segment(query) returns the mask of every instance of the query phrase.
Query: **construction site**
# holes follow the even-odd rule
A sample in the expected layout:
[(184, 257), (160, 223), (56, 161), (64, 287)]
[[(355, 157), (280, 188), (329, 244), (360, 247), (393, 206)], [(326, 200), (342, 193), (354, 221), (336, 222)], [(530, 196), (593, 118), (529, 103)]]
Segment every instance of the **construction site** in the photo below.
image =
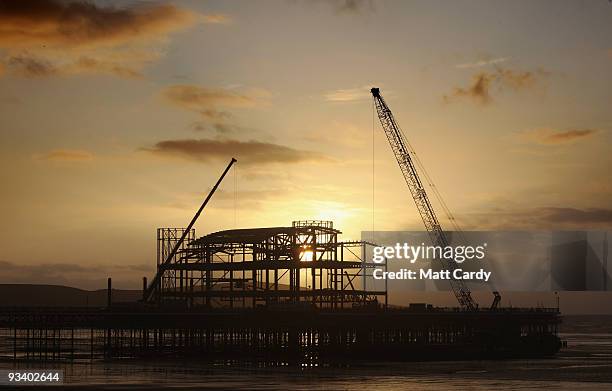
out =
[[(294, 221), (286, 226), (227, 230), (196, 237), (194, 225), (236, 160), (232, 159), (188, 225), (181, 228), (158, 228), (157, 233), (157, 273), (151, 279), (143, 278), (142, 299), (136, 303), (114, 303), (112, 295), (112, 280), (108, 278), (108, 299), (105, 308), (30, 308), (2, 308), (0, 312), (0, 356), (10, 360), (81, 360), (178, 357), (193, 357), (222, 362), (244, 360), (282, 365), (296, 365), (357, 360), (441, 360), (554, 356), (562, 345), (557, 333), (561, 318), (558, 308), (505, 308), (500, 306), (501, 294), (493, 291), (492, 304), (477, 304), (463, 280), (450, 279), (449, 289), (456, 298), (458, 307), (440, 308), (422, 303), (390, 306), (386, 280), (374, 285), (374, 269), (387, 271), (387, 263), (373, 263), (370, 250), (377, 244), (366, 241), (342, 241), (342, 232), (330, 221)], [(433, 245), (445, 246), (448, 241), (419, 176), (410, 146), (377, 88), (371, 88), (378, 117)], [(442, 265), (449, 270), (455, 268), (454, 261)]]

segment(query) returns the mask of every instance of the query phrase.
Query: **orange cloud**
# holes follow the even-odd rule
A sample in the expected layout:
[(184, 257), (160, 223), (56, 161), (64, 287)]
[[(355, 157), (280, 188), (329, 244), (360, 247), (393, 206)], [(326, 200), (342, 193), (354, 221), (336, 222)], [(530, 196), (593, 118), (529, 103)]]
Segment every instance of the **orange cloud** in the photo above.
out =
[(472, 83), (467, 87), (454, 87), (451, 93), (443, 96), (444, 103), (448, 103), (465, 98), (469, 99), (478, 104), (486, 105), (492, 102), (491, 92), (494, 88), (499, 92), (509, 88), (515, 90), (529, 89), (535, 86), (540, 78), (547, 76), (549, 73), (541, 69), (534, 71), (515, 71), (506, 68), (496, 67), (495, 72), (489, 72), (485, 71), (479, 72), (472, 76)]
[(12, 68), (17, 73), (22, 76), (30, 78), (45, 77), (57, 74), (59, 69), (49, 61), (35, 57), (25, 56), (15, 56), (9, 58), (7, 61), (8, 66)]
[(36, 157), (40, 160), (57, 161), (67, 161), (71, 162), (82, 161), (89, 161), (93, 159), (94, 155), (88, 151), (80, 150), (72, 150), (61, 149), (57, 150), (53, 150), (41, 156)]
[(227, 23), (230, 22), (230, 18), (226, 15), (222, 14), (206, 14), (208, 15), (203, 15), (203, 18), (206, 23), (217, 24)]
[(168, 4), (139, 3), (139, 5), (128, 7), (106, 6), (84, 1), (36, 0), (0, 1), (0, 48), (5, 49), (5, 55), (0, 61), (9, 73), (24, 77), (42, 77), (78, 74), (108, 74), (125, 78), (140, 78), (142, 69), (153, 60), (159, 57), (159, 44), (172, 32), (187, 28), (198, 22), (207, 22), (202, 15)]
[(494, 77), (490, 74), (485, 72), (480, 72), (472, 77), (472, 83), (468, 88), (455, 87), (450, 95), (444, 95), (443, 100), (448, 103), (455, 99), (466, 97), (471, 99), (480, 104), (485, 105), (491, 102), (491, 97), (489, 92), (491, 83)]
[(223, 114), (213, 111), (212, 108), (223, 107), (251, 107), (256, 106), (261, 95), (251, 94), (243, 94), (224, 89), (217, 89), (201, 87), (190, 85), (175, 85), (167, 88), (162, 92), (163, 96), (172, 103), (180, 107), (190, 110), (198, 112), (206, 117), (215, 117)]
[(86, 2), (67, 2), (52, 0), (22, 0), (2, 2), (0, 6), (0, 46), (14, 48), (29, 48), (33, 46), (41, 46), (67, 48), (80, 46), (105, 45), (115, 46), (127, 43), (137, 39), (147, 39), (160, 36), (194, 23), (196, 18), (194, 13), (180, 9), (172, 5), (148, 5), (126, 8), (105, 7)]
[(105, 61), (89, 57), (80, 57), (77, 61), (65, 68), (66, 72), (71, 73), (103, 73), (112, 74), (124, 78), (139, 78), (143, 76), (138, 70), (110, 61)]
[[(215, 88), (208, 88), (191, 85), (175, 85), (169, 87), (162, 91), (162, 95), (167, 101), (176, 106), (184, 109), (198, 113), (204, 121), (197, 124), (196, 130), (215, 129), (218, 133), (223, 133), (240, 127), (227, 123), (232, 119), (233, 115), (226, 110), (232, 108), (243, 108), (259, 106), (267, 103), (268, 92), (264, 90), (252, 90), (244, 92), (236, 92), (232, 90)], [(204, 126), (205, 122), (213, 126)]]
[(549, 145), (570, 144), (593, 136), (598, 133), (598, 129), (573, 129), (562, 131), (545, 128), (541, 128), (537, 129), (528, 130), (517, 133), (519, 138), (526, 141), (544, 145)]
[(305, 161), (323, 161), (329, 159), (320, 153), (292, 148), (284, 145), (255, 141), (243, 141), (224, 139), (185, 139), (181, 140), (169, 140), (158, 142), (151, 148), (143, 148), (143, 150), (159, 155), (180, 157), (203, 162), (218, 160), (224, 160), (234, 157), (244, 164), (289, 163), (295, 163)]
[(528, 71), (513, 71), (509, 69), (501, 68), (497, 68), (497, 78), (498, 82), (504, 86), (516, 89), (531, 88), (536, 84), (538, 76), (544, 76), (548, 75), (548, 72), (540, 70), (534, 72)]
[(139, 78), (143, 75), (136, 69), (111, 61), (107, 61), (89, 57), (81, 57), (70, 63), (56, 64), (44, 58), (28, 55), (19, 55), (6, 58), (6, 62), (13, 73), (26, 78), (39, 78), (53, 76), (57, 75), (61, 76), (77, 74), (109, 74), (124, 78)]

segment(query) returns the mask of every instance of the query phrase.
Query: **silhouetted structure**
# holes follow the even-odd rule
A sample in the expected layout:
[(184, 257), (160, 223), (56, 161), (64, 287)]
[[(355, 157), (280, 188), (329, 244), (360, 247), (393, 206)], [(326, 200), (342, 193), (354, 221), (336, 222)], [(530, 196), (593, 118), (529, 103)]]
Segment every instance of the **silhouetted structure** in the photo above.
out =
[[(187, 307), (225, 307), (290, 306), (310, 304), (319, 308), (343, 308), (347, 305), (367, 305), (371, 303), (387, 303), (387, 290), (368, 289), (373, 267), (386, 268), (386, 264), (378, 265), (366, 261), (365, 255), (372, 244), (364, 241), (338, 241), (339, 230), (334, 229), (332, 221), (295, 221), (291, 226), (232, 230), (217, 232), (195, 239), (193, 231), (188, 234), (191, 240), (178, 251), (169, 263), (158, 263), (158, 273), (162, 282), (153, 295), (153, 301), (180, 303)], [(178, 228), (158, 229), (158, 260), (167, 259), (169, 249), (173, 248), (182, 233)]]
[[(160, 287), (151, 296), (154, 300), (130, 304), (112, 303), (107, 308), (1, 308), (0, 316), (0, 355), (18, 360), (71, 360), (108, 358), (185, 356), (221, 361), (244, 360), (275, 365), (334, 362), (356, 360), (436, 360), (514, 357), (541, 357), (556, 353), (561, 345), (556, 331), (560, 320), (558, 309), (480, 309), (436, 308), (423, 304), (402, 308), (388, 308), (386, 290), (373, 290), (372, 269), (387, 266), (366, 262), (368, 242), (343, 242), (338, 240), (339, 231), (328, 221), (296, 221), (289, 227), (243, 229), (217, 232), (196, 239), (193, 230), (187, 234), (188, 239), (169, 263), (159, 263)], [(159, 229), (158, 234), (158, 259), (167, 259), (166, 255), (184, 231), (180, 229)]]
[(3, 308), (0, 314), (0, 357), (22, 360), (82, 360), (139, 357), (192, 357), (225, 363), (239, 360), (278, 365), (313, 363), (338, 363), (356, 360), (444, 360), (498, 358), (541, 357), (555, 354), (561, 345), (557, 335), (558, 313), (556, 309), (509, 309), (465, 311), (422, 306), (402, 309), (365, 308), (329, 309), (283, 308), (186, 310), (166, 308), (120, 307), (106, 309), (78, 308)]

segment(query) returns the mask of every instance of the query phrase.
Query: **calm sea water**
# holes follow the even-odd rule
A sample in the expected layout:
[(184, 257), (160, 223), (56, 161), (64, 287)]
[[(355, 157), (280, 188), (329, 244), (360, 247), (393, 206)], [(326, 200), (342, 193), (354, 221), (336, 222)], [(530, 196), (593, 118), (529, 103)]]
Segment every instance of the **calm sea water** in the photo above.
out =
[[(132, 389), (152, 390), (161, 389), (205, 390), (209, 389), (260, 390), (290, 389), (295, 390), (395, 390), (399, 389), (422, 390), (541, 390), (545, 389), (566, 390), (612, 390), (612, 317), (608, 316), (567, 317), (560, 336), (569, 344), (556, 358), (535, 360), (405, 363), (368, 363), (342, 368), (292, 368), (284, 367), (258, 368), (243, 366), (214, 366), (190, 362), (166, 361), (162, 363), (146, 362), (105, 362), (83, 363), (47, 367), (64, 369), (66, 382), (63, 387), (78, 390), (113, 389), (117, 390)], [(0, 363), (0, 368), (12, 368), (11, 363)], [(42, 366), (30, 364), (31, 369)]]

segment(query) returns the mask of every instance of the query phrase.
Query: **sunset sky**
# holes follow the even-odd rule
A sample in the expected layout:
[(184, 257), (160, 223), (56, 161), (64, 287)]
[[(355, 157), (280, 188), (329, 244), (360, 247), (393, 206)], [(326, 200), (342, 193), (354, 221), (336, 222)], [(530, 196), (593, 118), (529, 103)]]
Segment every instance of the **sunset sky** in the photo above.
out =
[(112, 273), (120, 286), (138, 288), (140, 276), (154, 273), (156, 227), (184, 227), (231, 158), (238, 158), (237, 172), (231, 172), (195, 227), (199, 236), (222, 229), (287, 225), (298, 219), (329, 219), (352, 240), (372, 229), (372, 165), (375, 173), (375, 230), (421, 229), (422, 223), (379, 124), (373, 116), (370, 88), (377, 85), (452, 211), (464, 229), (611, 229), (612, 217), (612, 4), (607, 0), (579, 1), (306, 1), (80, 2), (0, 0), (0, 212), (2, 219), (0, 278), (4, 282), (51, 282), (83, 287), (103, 287), (106, 276)]

